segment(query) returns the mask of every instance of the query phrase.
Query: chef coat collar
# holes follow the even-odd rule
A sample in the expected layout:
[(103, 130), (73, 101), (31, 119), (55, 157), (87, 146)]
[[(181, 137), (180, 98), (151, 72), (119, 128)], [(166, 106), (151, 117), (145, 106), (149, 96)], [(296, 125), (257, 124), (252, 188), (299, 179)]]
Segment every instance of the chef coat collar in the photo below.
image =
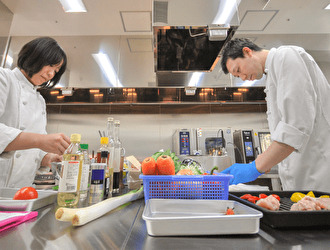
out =
[(13, 71), (18, 80), (28, 87), (34, 90), (35, 90), (39, 87), (34, 85), (25, 77), (25, 76), (17, 66)]
[(269, 52), (266, 59), (264, 73), (267, 75), (269, 67), (270, 67), (271, 61), (276, 50), (276, 48), (271, 48)]

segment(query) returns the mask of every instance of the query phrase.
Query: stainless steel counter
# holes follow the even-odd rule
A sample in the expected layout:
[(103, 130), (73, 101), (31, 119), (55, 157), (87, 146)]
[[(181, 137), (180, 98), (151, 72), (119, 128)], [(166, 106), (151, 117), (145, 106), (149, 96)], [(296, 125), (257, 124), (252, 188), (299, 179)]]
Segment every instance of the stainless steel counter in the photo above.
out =
[(252, 235), (246, 235), (186, 237), (152, 237), (147, 234), (146, 225), (142, 218), (142, 214), (144, 207), (144, 200), (142, 199), (110, 212), (98, 219), (80, 227), (74, 227), (68, 222), (61, 222), (56, 220), (54, 216), (57, 205), (50, 205), (38, 210), (39, 214), (37, 218), (1, 233), (0, 234), (0, 249), (7, 249), (113, 249), (226, 249), (328, 249), (330, 244), (330, 228), (283, 230), (276, 230), (261, 224), (261, 228), (258, 234)]

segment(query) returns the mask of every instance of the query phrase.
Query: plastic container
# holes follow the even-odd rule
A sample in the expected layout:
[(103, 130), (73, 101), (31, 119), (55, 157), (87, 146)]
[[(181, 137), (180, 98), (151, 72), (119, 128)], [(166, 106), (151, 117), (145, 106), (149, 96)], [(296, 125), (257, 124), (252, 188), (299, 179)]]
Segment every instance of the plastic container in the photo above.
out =
[(140, 177), (143, 181), (145, 201), (149, 199), (207, 199), (224, 200), (228, 200), (228, 196), (229, 182), (233, 175), (217, 174), (219, 175), (140, 175)]

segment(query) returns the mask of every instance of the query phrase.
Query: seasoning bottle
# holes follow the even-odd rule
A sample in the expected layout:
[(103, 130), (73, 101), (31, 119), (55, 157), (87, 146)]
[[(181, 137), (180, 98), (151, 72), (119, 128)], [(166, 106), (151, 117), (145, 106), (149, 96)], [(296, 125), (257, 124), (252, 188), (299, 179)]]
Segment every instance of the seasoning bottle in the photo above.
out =
[(114, 145), (113, 164), (113, 172), (114, 170), (113, 179), (113, 193), (119, 193), (120, 167), (121, 155), (122, 147), (121, 142), (119, 138), (120, 121), (119, 120), (115, 120), (114, 127)]
[(83, 154), (80, 148), (81, 134), (72, 134), (70, 139), (71, 143), (64, 153), (63, 158), (59, 182), (59, 186), (57, 200), (59, 206), (64, 206), (69, 207), (76, 206), (79, 200), (80, 188), (81, 176), (83, 160)]
[(91, 166), (91, 182), (89, 194), (89, 204), (95, 204), (102, 201), (104, 197), (104, 185), (105, 175), (106, 163), (92, 163)]
[(80, 190), (80, 199), (79, 197), (81, 203), (85, 204), (87, 201), (88, 192), (90, 187), (90, 177), (91, 173), (90, 164), (90, 160), (88, 150), (88, 144), (80, 144), (80, 147), (84, 157), (82, 167), (81, 179)]
[(101, 137), (100, 140), (100, 146), (98, 150), (97, 151), (96, 162), (99, 163), (101, 162), (101, 151), (106, 151), (110, 152), (109, 151), (108, 145), (109, 141), (108, 137)]

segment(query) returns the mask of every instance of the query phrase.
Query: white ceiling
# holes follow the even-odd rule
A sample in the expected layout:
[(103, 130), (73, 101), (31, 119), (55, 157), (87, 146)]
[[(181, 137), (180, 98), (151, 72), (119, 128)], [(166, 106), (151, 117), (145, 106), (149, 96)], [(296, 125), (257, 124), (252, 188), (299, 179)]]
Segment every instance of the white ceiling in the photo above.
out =
[[(37, 36), (53, 36), (64, 49), (68, 56), (68, 72), (64, 78), (66, 85), (76, 87), (110, 87), (90, 54), (103, 50), (107, 52), (116, 70), (122, 84), (128, 87), (142, 87), (155, 86), (154, 57), (152, 45), (152, 0), (83, 0), (88, 11), (87, 13), (64, 13), (58, 0), (0, 0), (14, 14), (10, 30), (12, 38), (10, 51), (15, 59), (23, 44)], [(241, 0), (239, 7), (239, 15), (241, 24), (234, 37), (249, 37), (263, 48), (268, 49), (285, 44), (292, 44), (304, 47), (316, 60), (324, 72), (330, 65), (330, 10), (323, 10), (330, 2), (330, 0)], [(205, 77), (205, 86), (227, 86), (231, 84), (229, 77), (223, 75), (219, 68), (216, 68), (212, 76)], [(326, 72), (326, 77), (330, 78), (330, 72)], [(182, 15), (186, 14), (183, 9)], [(204, 0), (205, 4), (209, 0)]]

